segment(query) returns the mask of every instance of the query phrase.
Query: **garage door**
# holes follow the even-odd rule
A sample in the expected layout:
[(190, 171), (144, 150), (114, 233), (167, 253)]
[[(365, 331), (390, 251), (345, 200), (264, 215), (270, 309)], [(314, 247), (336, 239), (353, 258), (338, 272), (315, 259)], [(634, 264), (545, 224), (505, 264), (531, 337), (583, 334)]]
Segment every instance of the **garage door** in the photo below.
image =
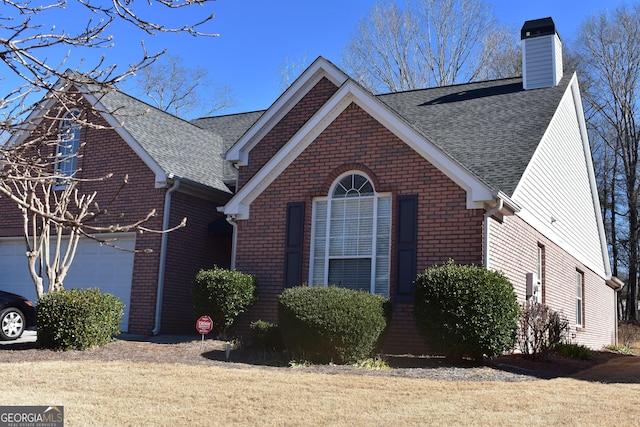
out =
[[(122, 300), (125, 305), (125, 311), (121, 325), (121, 330), (125, 332), (128, 328), (128, 323), (134, 254), (102, 245), (91, 239), (82, 238), (79, 242), (74, 260), (65, 279), (64, 284), (66, 289), (99, 287), (102, 292), (113, 294)], [(2, 238), (0, 242), (0, 289), (22, 295), (35, 301), (36, 297), (34, 286), (29, 274), (25, 254), (24, 239)], [(110, 239), (117, 238), (117, 245), (130, 250), (135, 249), (135, 233), (117, 234), (111, 234), (105, 237)]]

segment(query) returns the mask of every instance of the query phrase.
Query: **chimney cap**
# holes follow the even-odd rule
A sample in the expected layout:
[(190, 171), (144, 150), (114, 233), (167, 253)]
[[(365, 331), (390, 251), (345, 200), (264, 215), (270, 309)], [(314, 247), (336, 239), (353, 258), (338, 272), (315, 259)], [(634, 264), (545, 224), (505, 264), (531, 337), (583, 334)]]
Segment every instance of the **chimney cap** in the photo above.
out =
[(557, 34), (556, 28), (552, 18), (550, 17), (526, 21), (523, 26), (521, 30), (521, 40), (542, 36)]

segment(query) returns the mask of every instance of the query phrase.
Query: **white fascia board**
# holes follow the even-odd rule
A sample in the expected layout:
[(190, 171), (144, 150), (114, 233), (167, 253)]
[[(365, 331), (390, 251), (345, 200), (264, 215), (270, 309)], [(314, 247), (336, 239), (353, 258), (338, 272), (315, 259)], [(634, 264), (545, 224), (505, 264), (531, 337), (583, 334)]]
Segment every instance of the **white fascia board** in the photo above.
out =
[(97, 98), (95, 95), (86, 90), (86, 88), (82, 88), (83, 95), (94, 107), (107, 122), (130, 147), (155, 175), (155, 188), (163, 188), (167, 186), (167, 173), (162, 168), (126, 129), (123, 124), (118, 121)]
[(580, 133), (583, 145), (584, 154), (587, 164), (589, 181), (596, 219), (597, 223), (605, 275), (607, 279), (611, 279), (611, 269), (608, 251), (608, 245), (601, 210), (597, 185), (590, 146), (579, 86), (576, 72), (574, 72), (569, 86), (572, 94), (577, 118), (580, 128)]
[(250, 151), (310, 90), (325, 76), (339, 88), (349, 77), (331, 63), (322, 57), (318, 57), (302, 74), (269, 108), (256, 122), (229, 150), (225, 155), (225, 159), (241, 166), (247, 165)]
[[(49, 110), (55, 105), (56, 99), (51, 94), (51, 92), (47, 92), (40, 102), (39, 102), (40, 106), (32, 111), (23, 122), (24, 123), (20, 125), (21, 129), (15, 133), (13, 133), (7, 142), (8, 146), (18, 145), (25, 141), (29, 136), (31, 131), (39, 125), (44, 118), (44, 113)], [(69, 84), (60, 78), (53, 86), (53, 90), (57, 91), (61, 91), (64, 86)]]
[(428, 141), (375, 97), (351, 80), (348, 80), (313, 116), (235, 195), (224, 208), (224, 213), (237, 219), (248, 219), (250, 204), (297, 158), (351, 103), (355, 103), (406, 143), (423, 157), (446, 175), (467, 192), (467, 209), (484, 208), (486, 202), (493, 200), (495, 193), (484, 183)]

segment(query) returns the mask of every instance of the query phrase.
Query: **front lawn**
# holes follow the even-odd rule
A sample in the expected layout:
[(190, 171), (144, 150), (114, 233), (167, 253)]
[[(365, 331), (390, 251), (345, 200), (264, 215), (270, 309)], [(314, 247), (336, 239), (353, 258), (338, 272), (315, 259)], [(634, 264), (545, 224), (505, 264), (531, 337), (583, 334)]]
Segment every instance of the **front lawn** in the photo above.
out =
[(3, 405), (63, 405), (67, 426), (120, 425), (214, 426), (219, 425), (277, 426), (344, 425), (364, 426), (435, 425), (633, 425), (640, 417), (637, 401), (640, 390), (639, 383), (608, 384), (565, 378), (516, 382), (486, 382), (446, 381), (363, 375), (312, 373), (294, 369), (267, 369), (238, 364), (208, 366), (122, 361), (80, 360), (50, 361), (6, 363), (0, 365), (2, 384), (1, 400)]

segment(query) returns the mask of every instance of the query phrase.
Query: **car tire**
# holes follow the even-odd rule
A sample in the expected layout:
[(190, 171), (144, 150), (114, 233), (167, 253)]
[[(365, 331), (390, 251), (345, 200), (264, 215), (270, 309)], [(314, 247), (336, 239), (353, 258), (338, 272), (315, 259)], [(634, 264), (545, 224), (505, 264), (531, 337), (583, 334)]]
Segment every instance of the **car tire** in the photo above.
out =
[(21, 336), (25, 328), (25, 318), (22, 312), (16, 308), (11, 307), (0, 311), (0, 340), (16, 340)]

